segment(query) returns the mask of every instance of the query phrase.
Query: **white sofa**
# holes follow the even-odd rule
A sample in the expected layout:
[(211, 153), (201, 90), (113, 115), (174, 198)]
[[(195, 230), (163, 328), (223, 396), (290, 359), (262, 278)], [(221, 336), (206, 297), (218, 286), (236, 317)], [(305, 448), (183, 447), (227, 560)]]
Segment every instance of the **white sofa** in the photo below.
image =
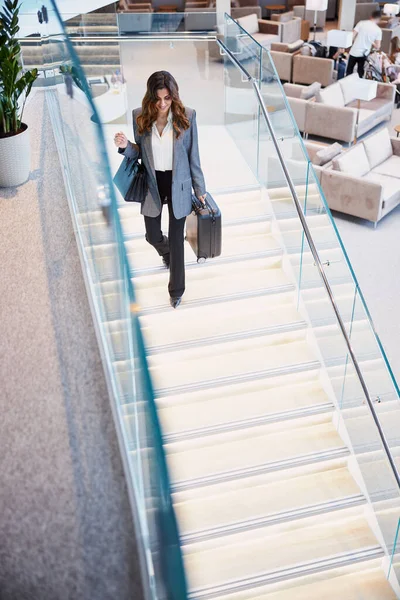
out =
[(359, 143), (333, 160), (330, 166), (322, 170), (321, 179), (321, 184), (328, 204), (331, 209), (356, 216), (376, 223), (397, 206), (400, 202), (400, 139), (390, 137), (389, 131), (385, 128)]
[(353, 83), (359, 80), (356, 73), (320, 90), (316, 98), (302, 99), (301, 96), (304, 86), (289, 85), (285, 84), (284, 88), (300, 130), (308, 134), (349, 143), (353, 141), (357, 133), (358, 137), (362, 136), (379, 124), (391, 119), (394, 106), (395, 87), (390, 84), (378, 83), (377, 97), (370, 101), (360, 101), (359, 122), (357, 127), (358, 104), (355, 95)]

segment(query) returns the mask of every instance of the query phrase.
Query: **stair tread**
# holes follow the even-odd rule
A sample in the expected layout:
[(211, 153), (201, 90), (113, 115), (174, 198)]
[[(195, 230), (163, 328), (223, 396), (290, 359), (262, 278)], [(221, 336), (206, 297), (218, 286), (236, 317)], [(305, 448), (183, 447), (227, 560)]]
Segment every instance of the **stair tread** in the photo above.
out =
[[(276, 240), (268, 231), (269, 227), (268, 223), (252, 223), (247, 225), (242, 225), (240, 234), (234, 235), (225, 235), (232, 230), (237, 230), (236, 226), (224, 229), (221, 256), (223, 258), (253, 254), (275, 250), (279, 250), (279, 245)], [(130, 265), (132, 270), (151, 267), (160, 265), (160, 258), (156, 251), (148, 244), (144, 238), (125, 241)], [(186, 261), (193, 261), (197, 259), (195, 255), (188, 243), (185, 246)], [(263, 226), (264, 231), (260, 233), (261, 225)]]
[(170, 473), (172, 482), (188, 482), (205, 478), (215, 477), (224, 474), (294, 459), (323, 452), (342, 448), (344, 444), (331, 421), (331, 416), (327, 416), (324, 421), (315, 417), (304, 419), (305, 423), (285, 429), (279, 429), (270, 425), (251, 428), (251, 435), (246, 430), (229, 434), (222, 434), (208, 437), (203, 440), (188, 441), (172, 443), (165, 446)]
[(356, 570), (356, 572), (343, 574), (338, 576), (336, 574), (323, 580), (315, 581), (301, 585), (297, 579), (295, 582), (295, 592), (292, 586), (288, 589), (258, 595), (256, 591), (251, 600), (294, 600), (294, 595), (296, 600), (338, 600), (339, 597), (342, 600), (396, 600), (396, 595), (387, 579), (383, 569), (379, 568), (369, 570)]
[(254, 532), (230, 536), (225, 545), (201, 543), (190, 545), (184, 553), (184, 560), (189, 587), (193, 595), (202, 590), (245, 580), (252, 577), (257, 577), (264, 573), (274, 572), (306, 563), (314, 565), (316, 561), (378, 547), (377, 541), (366, 520), (362, 515), (353, 514), (351, 518), (341, 520), (313, 517), (313, 526), (304, 526), (302, 521), (275, 527), (276, 532), (274, 536), (266, 529), (261, 529)]
[(259, 484), (254, 487), (251, 483), (246, 486), (246, 480), (242, 483), (242, 487), (222, 494), (190, 499), (185, 501), (183, 491), (180, 502), (175, 502), (175, 509), (179, 524), (181, 535), (189, 535), (194, 533), (246, 522), (271, 515), (277, 515), (290, 511), (299, 510), (325, 503), (329, 503), (360, 494), (360, 490), (346, 467), (322, 470), (322, 466), (320, 472), (310, 474), (273, 482), (268, 481), (263, 485)]
[[(238, 220), (244, 220), (252, 218), (269, 218), (266, 202), (260, 196), (260, 192), (258, 190), (244, 192), (240, 194), (221, 194), (215, 195), (215, 199), (222, 212), (223, 223)], [(144, 234), (144, 227), (143, 218), (139, 211), (139, 207), (129, 206), (124, 202), (119, 210), (123, 231), (125, 236), (130, 236), (134, 234)], [(167, 211), (163, 211), (162, 220), (162, 228), (166, 233), (168, 230), (168, 216)]]
[[(201, 265), (186, 272), (186, 291), (181, 305), (189, 302), (227, 296), (235, 294), (259, 292), (277, 287), (291, 285), (288, 277), (280, 266), (280, 261), (276, 259), (257, 259), (234, 264)], [(144, 308), (155, 308), (169, 303), (168, 289), (167, 289), (169, 273), (161, 270), (158, 274), (135, 279), (137, 295), (140, 306)]]
[[(156, 390), (192, 385), (207, 381), (221, 380), (230, 377), (244, 376), (269, 370), (314, 362), (316, 358), (309, 345), (304, 339), (304, 332), (291, 332), (286, 334), (265, 336), (257, 338), (219, 344), (163, 354), (149, 356), (149, 365)], [(278, 343), (274, 344), (277, 338)]]
[(249, 298), (241, 300), (222, 302), (214, 306), (210, 305), (200, 306), (183, 311), (178, 311), (146, 315), (140, 317), (143, 332), (150, 352), (151, 348), (166, 345), (199, 340), (260, 330), (270, 327), (277, 327), (295, 323), (304, 322), (293, 303), (293, 296), (288, 294), (282, 294), (278, 296)]
[(272, 414), (282, 414), (286, 411), (299, 410), (303, 408), (328, 404), (330, 400), (318, 380), (304, 383), (299, 382), (296, 386), (279, 387), (268, 389), (261, 382), (259, 390), (244, 391), (242, 385), (238, 390), (232, 389), (230, 395), (224, 395), (216, 393), (212, 396), (205, 397), (203, 401), (189, 402), (185, 404), (180, 403), (170, 406), (164, 402), (158, 404), (158, 411), (164, 435), (194, 430), (230, 423), (241, 423), (246, 420)]

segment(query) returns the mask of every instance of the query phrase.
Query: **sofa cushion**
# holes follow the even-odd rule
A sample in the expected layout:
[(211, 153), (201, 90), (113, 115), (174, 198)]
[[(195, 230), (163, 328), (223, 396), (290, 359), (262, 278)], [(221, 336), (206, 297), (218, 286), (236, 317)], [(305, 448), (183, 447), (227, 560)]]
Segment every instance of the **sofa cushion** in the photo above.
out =
[(251, 35), (258, 43), (264, 47), (270, 47), (272, 43), (279, 40), (279, 36), (278, 35), (270, 34), (259, 33), (255, 33)]
[(356, 91), (355, 86), (359, 81), (359, 77), (357, 73), (353, 73), (352, 75), (342, 78), (339, 83), (342, 89), (344, 100), (344, 104), (347, 105), (354, 101), (356, 98)]
[(326, 164), (332, 160), (342, 152), (342, 147), (340, 143), (335, 143), (331, 145), (322, 148), (316, 152), (315, 156), (313, 161), (315, 165), (322, 166)]
[(346, 173), (355, 177), (363, 177), (370, 171), (370, 167), (363, 143), (357, 145), (347, 152), (343, 153), (340, 157), (333, 160), (333, 169)]
[(239, 25), (243, 28), (251, 35), (252, 35), (259, 32), (259, 27), (257, 15), (254, 13), (243, 17), (240, 17), (238, 20)]
[(303, 88), (301, 91), (300, 98), (303, 99), (308, 100), (312, 98), (317, 97), (321, 89), (321, 84), (318, 82), (314, 82), (314, 83), (308, 86)]
[(364, 179), (368, 181), (382, 185), (383, 191), (383, 198), (386, 202), (391, 201), (400, 201), (400, 192), (399, 179), (375, 173), (368, 173)]
[(324, 104), (337, 107), (344, 107), (345, 105), (344, 98), (341, 86), (339, 82), (328, 86), (324, 89), (321, 89), (318, 97), (318, 101)]
[(400, 156), (392, 155), (391, 157), (376, 166), (371, 172), (377, 174), (393, 177), (397, 179), (398, 186), (400, 190)]
[(365, 150), (370, 166), (371, 170), (378, 166), (392, 156), (393, 151), (389, 132), (387, 128), (383, 128), (377, 133), (368, 138), (363, 142)]

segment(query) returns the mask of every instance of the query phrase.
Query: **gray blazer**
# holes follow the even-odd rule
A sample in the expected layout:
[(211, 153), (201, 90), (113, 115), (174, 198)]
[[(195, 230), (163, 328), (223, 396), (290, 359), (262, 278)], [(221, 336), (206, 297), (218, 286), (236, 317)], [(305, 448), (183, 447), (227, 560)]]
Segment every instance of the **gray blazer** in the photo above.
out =
[[(174, 132), (173, 145), (172, 203), (175, 218), (182, 218), (190, 214), (192, 209), (192, 186), (197, 197), (202, 196), (206, 191), (204, 178), (200, 163), (198, 144), (198, 135), (195, 110), (186, 107), (185, 110), (191, 126), (186, 130), (181, 132), (179, 139)], [(158, 190), (153, 160), (151, 132), (147, 132), (142, 135), (139, 134), (136, 120), (142, 109), (133, 109), (133, 126), (135, 141), (139, 150), (130, 141), (123, 154), (129, 158), (138, 158), (139, 154), (147, 171), (149, 190), (141, 208), (141, 212), (144, 216), (155, 217), (160, 214), (162, 205)]]

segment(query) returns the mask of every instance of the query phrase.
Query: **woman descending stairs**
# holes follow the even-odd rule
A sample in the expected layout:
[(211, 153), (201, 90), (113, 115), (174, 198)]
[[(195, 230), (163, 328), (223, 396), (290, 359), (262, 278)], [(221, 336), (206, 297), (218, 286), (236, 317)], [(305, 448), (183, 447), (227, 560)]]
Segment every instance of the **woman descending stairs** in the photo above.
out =
[[(367, 498), (360, 474), (367, 475), (376, 463), (375, 448), (365, 448), (363, 468), (359, 470), (343, 435), (339, 434), (336, 389), (340, 389), (346, 357), (336, 323), (326, 316), (326, 298), (310, 257), (305, 257), (303, 275), (306, 286), (303, 303), (298, 303), (295, 275), (280, 243), (295, 257), (300, 252), (297, 219), (286, 211), (283, 220), (272, 220), (271, 204), (259, 190), (215, 196), (223, 214), (223, 252), (220, 258), (198, 265), (190, 248), (186, 246), (187, 290), (178, 311), (170, 310), (167, 288), (168, 276), (153, 248), (143, 240), (143, 222), (135, 207), (125, 206), (119, 210), (140, 312), (140, 316), (161, 425), (190, 598), (194, 600), (217, 598), (233, 600), (394, 600), (396, 596), (383, 571), (384, 541)], [(113, 282), (106, 259), (109, 254), (106, 228), (99, 228), (94, 240), (98, 266), (104, 257), (103, 289), (109, 290), (109, 330), (123, 386), (126, 353), (119, 336), (125, 325), (113, 311)], [(368, 415), (351, 372), (347, 389), (348, 425), (354, 432)], [(379, 378), (381, 363), (369, 346), (362, 317), (356, 324), (367, 360), (371, 361), (371, 377)], [(317, 214), (309, 220), (315, 236), (323, 236), (329, 250), (328, 218)], [(382, 501), (381, 516), (392, 524), (398, 516), (398, 508), (389, 496)], [(338, 275), (336, 292), (344, 307), (352, 288)], [(135, 419), (131, 403), (126, 405), (125, 420)], [(389, 416), (396, 421), (397, 411)]]

